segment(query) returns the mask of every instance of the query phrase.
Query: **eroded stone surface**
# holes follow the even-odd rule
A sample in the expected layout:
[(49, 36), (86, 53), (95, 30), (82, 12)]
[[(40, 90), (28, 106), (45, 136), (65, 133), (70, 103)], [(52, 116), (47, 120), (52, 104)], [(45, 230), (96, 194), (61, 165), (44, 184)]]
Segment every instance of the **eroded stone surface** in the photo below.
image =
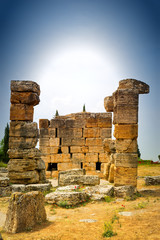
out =
[(7, 232), (12, 233), (16, 233), (26, 231), (33, 228), (36, 224), (44, 222), (46, 219), (46, 214), (44, 206), (44, 197), (42, 193), (35, 191), (37, 192), (21, 193), (13, 193), (10, 199), (9, 205), (6, 218), (5, 225), (4, 227)]
[(145, 179), (145, 184), (148, 185), (160, 185), (160, 176), (147, 176)]

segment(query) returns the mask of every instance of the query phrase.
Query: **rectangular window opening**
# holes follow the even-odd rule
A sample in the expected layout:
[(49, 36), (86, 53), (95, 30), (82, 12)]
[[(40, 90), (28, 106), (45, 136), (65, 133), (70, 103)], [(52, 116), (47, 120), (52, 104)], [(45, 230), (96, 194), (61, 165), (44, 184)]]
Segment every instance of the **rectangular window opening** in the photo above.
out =
[(58, 169), (58, 163), (48, 163), (48, 166), (47, 171), (57, 171)]
[(83, 162), (81, 162), (81, 169), (83, 169)]
[(96, 169), (97, 171), (101, 171), (101, 163), (100, 162), (96, 162)]

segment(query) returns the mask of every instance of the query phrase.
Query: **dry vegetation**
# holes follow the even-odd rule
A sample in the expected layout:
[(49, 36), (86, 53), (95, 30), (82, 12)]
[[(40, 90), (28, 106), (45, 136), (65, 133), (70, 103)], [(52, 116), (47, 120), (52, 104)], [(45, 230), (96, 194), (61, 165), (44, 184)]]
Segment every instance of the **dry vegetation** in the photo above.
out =
[[(110, 202), (91, 202), (81, 207), (72, 209), (56, 208), (50, 205), (46, 205), (48, 220), (46, 223), (38, 226), (34, 229), (26, 233), (10, 234), (3, 232), (2, 228), (0, 228), (4, 240), (42, 240), (95, 240), (108, 239), (101, 236), (104, 232), (104, 223), (109, 224), (113, 227), (112, 231), (118, 234), (110, 238), (114, 240), (138, 240), (142, 239), (147, 240), (160, 240), (160, 186), (145, 186), (144, 181), (144, 176), (151, 175), (149, 176), (160, 175), (160, 165), (142, 165), (138, 167), (138, 176), (140, 177), (138, 180), (138, 190), (141, 192), (142, 196), (133, 201), (129, 201), (129, 199), (122, 200), (120, 199), (114, 199)], [(6, 213), (8, 204), (8, 198), (0, 198), (0, 213)], [(78, 221), (82, 219), (92, 219), (97, 221), (92, 223), (80, 222)], [(119, 213), (124, 211), (127, 212), (132, 212), (132, 216), (123, 216)]]

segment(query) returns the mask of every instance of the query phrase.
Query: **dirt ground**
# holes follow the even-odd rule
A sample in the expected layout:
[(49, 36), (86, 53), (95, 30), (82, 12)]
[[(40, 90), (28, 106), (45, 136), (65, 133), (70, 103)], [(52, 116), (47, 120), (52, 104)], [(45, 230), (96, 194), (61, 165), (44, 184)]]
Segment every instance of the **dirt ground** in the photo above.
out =
[[(102, 235), (104, 231), (104, 223), (109, 224), (113, 227), (113, 231), (117, 234), (110, 239), (117, 240), (160, 240), (160, 186), (145, 186), (144, 181), (144, 176), (151, 175), (149, 176), (160, 175), (160, 165), (142, 165), (138, 167), (138, 189), (142, 196), (133, 201), (129, 201), (122, 199), (114, 199), (110, 202), (90, 202), (80, 207), (72, 209), (67, 209), (58, 207), (56, 208), (48, 204), (45, 206), (47, 214), (47, 219), (46, 223), (37, 226), (28, 232), (15, 234), (4, 233), (1, 222), (0, 227), (1, 234), (4, 240), (52, 240), (100, 240), (105, 239)], [(9, 198), (0, 198), (0, 214), (2, 214), (2, 221), (3, 223), (7, 209)], [(82, 222), (87, 219), (91, 219), (93, 222)], [(123, 216), (122, 214), (132, 215), (130, 216)]]

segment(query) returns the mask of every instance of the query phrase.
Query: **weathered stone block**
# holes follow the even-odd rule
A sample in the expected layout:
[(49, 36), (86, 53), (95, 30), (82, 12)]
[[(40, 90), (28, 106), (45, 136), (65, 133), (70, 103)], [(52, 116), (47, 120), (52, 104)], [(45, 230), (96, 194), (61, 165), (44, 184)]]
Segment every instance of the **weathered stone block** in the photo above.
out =
[(71, 169), (80, 168), (80, 164), (81, 166), (80, 162), (75, 162), (77, 163), (73, 162), (61, 162), (59, 163), (58, 164), (58, 171), (65, 171), (69, 169)]
[(48, 130), (50, 139), (51, 138), (55, 138), (56, 136), (56, 129), (54, 128), (50, 128), (49, 126)]
[(111, 138), (112, 132), (112, 128), (101, 128), (100, 131), (100, 137), (103, 139), (107, 138)]
[(50, 138), (49, 143), (50, 141), (50, 147), (55, 147), (60, 145), (60, 138)]
[(136, 190), (134, 186), (121, 186), (119, 187), (114, 187), (114, 193), (115, 197), (123, 198), (128, 197), (132, 197), (134, 195), (135, 191)]
[(108, 96), (104, 98), (104, 107), (107, 112), (113, 112), (113, 106), (114, 108), (113, 101), (113, 96)]
[(95, 117), (91, 117), (87, 119), (86, 122), (85, 127), (88, 128), (97, 128), (98, 126), (98, 119)]
[(39, 126), (40, 130), (42, 128), (48, 128), (49, 127), (49, 123), (50, 123), (48, 119), (39, 119)]
[(11, 183), (25, 184), (34, 183), (38, 183), (39, 181), (39, 175), (37, 171), (35, 169), (34, 171), (18, 172), (9, 172), (9, 174), (8, 175)]
[(40, 94), (40, 87), (36, 82), (30, 81), (26, 81), (12, 80), (11, 83), (11, 91), (14, 92), (33, 92), (38, 94), (39, 96)]
[(71, 154), (51, 154), (50, 158), (52, 163), (65, 163), (68, 162), (66, 163), (71, 162), (70, 155)]
[(8, 164), (8, 171), (11, 172), (22, 172), (31, 171), (35, 170), (36, 165), (36, 161), (31, 159), (26, 160), (25, 158), (25, 160), (21, 159), (10, 159), (9, 163)]
[(58, 137), (61, 138), (68, 138), (66, 137), (71, 138), (81, 138), (82, 136), (82, 129), (80, 128), (59, 128), (57, 132), (58, 133)]
[(138, 126), (137, 124), (131, 125), (120, 125), (116, 124), (115, 126), (114, 133), (114, 137), (117, 139), (121, 139), (119, 138), (126, 139), (133, 139), (138, 137)]
[(135, 139), (116, 139), (116, 149), (117, 153), (137, 153), (137, 140)]
[(11, 104), (10, 109), (10, 120), (19, 121), (33, 121), (33, 116), (34, 110), (32, 105), (22, 104)]
[(80, 146), (71, 146), (70, 148), (70, 152), (73, 153), (81, 153), (82, 151), (82, 147)]
[(27, 122), (15, 121), (11, 121), (10, 123), (9, 136), (12, 137), (22, 137), (37, 138), (38, 136), (38, 130), (37, 123), (35, 122)]
[(118, 104), (120, 105), (116, 105), (114, 108), (113, 123), (116, 124), (137, 124), (138, 122), (138, 104), (133, 105), (129, 104), (120, 104), (122, 105)]
[(32, 228), (37, 224), (46, 221), (46, 214), (44, 206), (44, 197), (42, 193), (40, 192), (31, 192), (27, 193), (13, 193), (10, 199), (9, 205), (6, 218), (5, 225), (4, 227), (7, 232), (12, 233), (22, 232)]
[(28, 138), (22, 137), (10, 137), (9, 140), (9, 148), (12, 149), (17, 148), (22, 149), (26, 149), (35, 148), (37, 144), (38, 140), (38, 138), (32, 138), (26, 137)]
[(19, 149), (15, 148), (17, 149), (9, 149), (8, 152), (10, 159), (14, 159), (12, 158), (18, 159), (22, 158), (24, 159), (33, 158), (31, 159), (38, 158), (42, 155), (41, 154), (40, 150), (36, 148), (26, 149)]
[(103, 163), (107, 163), (110, 159), (110, 154), (106, 153), (100, 153), (99, 156), (99, 162)]
[(145, 184), (148, 185), (160, 185), (160, 176), (149, 176), (145, 177)]
[[(42, 155), (47, 155), (51, 153), (51, 150), (52, 148), (44, 146), (43, 146), (40, 148)], [(58, 152), (58, 151), (57, 150), (57, 152)]]
[(69, 150), (67, 146), (63, 146), (62, 145), (61, 150), (63, 154), (68, 154), (69, 152)]
[(11, 186), (6, 186), (8, 187), (0, 187), (0, 197), (9, 197), (11, 194)]
[(44, 145), (46, 147), (50, 147), (50, 144), (49, 137), (45, 137), (47, 138), (40, 138), (39, 141), (40, 150), (43, 149)]
[(9, 178), (7, 177), (0, 177), (0, 187), (7, 187), (9, 184)]
[(96, 145), (101, 146), (102, 146), (102, 139), (100, 138), (87, 138), (86, 141), (86, 145), (91, 146), (98, 146)]
[(62, 145), (65, 146), (84, 146), (85, 144), (85, 138), (62, 138)]
[(137, 81), (136, 79), (127, 79), (119, 81), (119, 85), (118, 89), (130, 89), (137, 90), (138, 95), (139, 94), (142, 94), (149, 93), (149, 85), (148, 85), (145, 83), (141, 81)]
[(106, 118), (102, 117), (99, 117), (98, 120), (98, 127), (103, 128), (111, 128), (112, 126), (112, 118), (110, 117)]
[(23, 104), (34, 105), (32, 106), (38, 105), (40, 101), (39, 97), (37, 93), (29, 92), (11, 92), (11, 98), (10, 100), (12, 104)]
[(50, 154), (58, 154), (59, 149), (62, 149), (59, 147), (51, 147), (49, 148), (50, 150)]
[(65, 120), (64, 119), (60, 119), (54, 118), (55, 119), (51, 119), (50, 122), (50, 127), (53, 128), (62, 128), (63, 127), (64, 129), (65, 125)]
[(112, 140), (111, 138), (108, 138), (104, 139), (103, 143), (104, 151), (110, 153), (114, 153), (116, 151), (115, 140)]
[(38, 170), (45, 170), (45, 163), (40, 157), (37, 161), (36, 159), (36, 165), (35, 169)]
[(39, 131), (40, 138), (44, 138), (49, 137), (49, 129), (45, 128), (40, 128)]
[(118, 186), (129, 185), (136, 187), (137, 183), (137, 168), (133, 168), (121, 167), (116, 167), (115, 169), (114, 182), (114, 186)]
[(92, 153), (104, 153), (104, 151), (103, 146), (89, 146), (89, 152)]
[(88, 171), (95, 171), (96, 169), (96, 163), (94, 162), (86, 162), (86, 160), (83, 164), (83, 167), (87, 172), (88, 175)]
[(111, 183), (115, 182), (114, 181), (114, 177), (115, 167), (114, 163), (113, 165), (112, 163), (109, 169), (109, 174), (108, 181)]
[(138, 156), (137, 154), (123, 153), (115, 153), (114, 157), (115, 159), (115, 165), (118, 167), (130, 167), (132, 168), (137, 167), (138, 163)]
[(87, 128), (83, 129), (83, 137), (86, 138), (99, 138), (100, 136), (100, 129), (98, 128)]
[(85, 157), (83, 153), (73, 153), (72, 156), (73, 161), (80, 161), (80, 162), (84, 161), (84, 159)]
[[(85, 160), (85, 162), (89, 163), (90, 162), (94, 162), (92, 163), (98, 162), (98, 153), (86, 153)], [(95, 167), (95, 164), (94, 165)]]
[(66, 128), (84, 128), (85, 127), (85, 123), (86, 121), (82, 119), (80, 120), (76, 119), (76, 120), (71, 119), (67, 119), (66, 118), (65, 123)]
[(138, 105), (138, 94), (136, 90), (132, 89), (117, 89), (119, 90), (115, 91), (113, 95), (114, 99), (114, 108), (117, 105)]
[(47, 203), (53, 204), (54, 203), (58, 205), (63, 201), (63, 202), (65, 201), (68, 206), (71, 205), (76, 205), (85, 201), (86, 201), (86, 200), (88, 196), (86, 193), (82, 192), (66, 191), (55, 191), (57, 192), (47, 194), (45, 198)]

